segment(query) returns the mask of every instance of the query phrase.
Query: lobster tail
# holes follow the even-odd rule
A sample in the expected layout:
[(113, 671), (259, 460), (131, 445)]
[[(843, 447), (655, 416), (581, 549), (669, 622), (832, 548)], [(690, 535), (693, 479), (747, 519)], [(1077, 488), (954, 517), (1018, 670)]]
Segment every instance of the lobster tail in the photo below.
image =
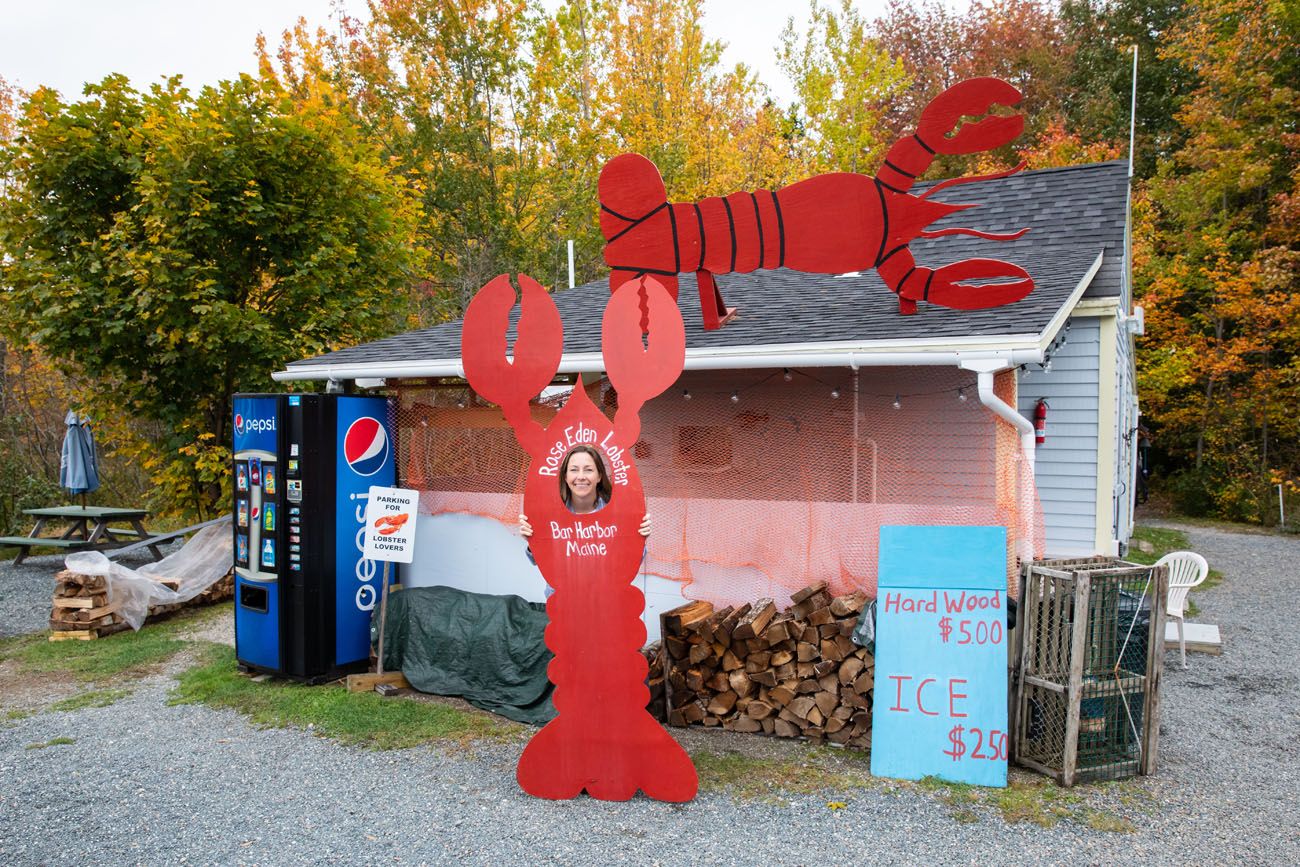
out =
[(667, 203), (666, 188), (657, 167), (647, 158), (639, 154), (627, 153), (618, 156), (608, 162), (602, 170), (598, 182), (598, 193), (600, 205), (600, 229), (607, 242), (611, 242), (629, 229), (665, 207)]
[(656, 275), (675, 300), (677, 292), (677, 277), (680, 267), (672, 208), (668, 205), (665, 185), (656, 166), (643, 155), (629, 153), (613, 158), (602, 170), (598, 183), (600, 229), (606, 240), (604, 258), (611, 269), (610, 282), (611, 292), (627, 282), (649, 274)]

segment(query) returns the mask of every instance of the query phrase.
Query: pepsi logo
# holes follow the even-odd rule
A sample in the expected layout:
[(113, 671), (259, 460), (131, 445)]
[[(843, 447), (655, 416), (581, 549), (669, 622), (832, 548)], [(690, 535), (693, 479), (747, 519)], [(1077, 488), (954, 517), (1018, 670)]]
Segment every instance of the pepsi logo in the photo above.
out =
[(255, 418), (245, 419), (240, 413), (236, 413), (234, 419), (234, 428), (236, 435), (242, 436), (246, 432), (274, 432), (276, 428), (274, 417), (261, 419)]
[(260, 514), (260, 509), (257, 505), (253, 505), (251, 511), (251, 520), (255, 523), (259, 520)]
[(379, 471), (387, 462), (389, 451), (389, 439), (384, 425), (374, 418), (363, 416), (352, 423), (346, 431), (343, 446), (344, 459), (352, 470), (362, 476), (370, 476)]

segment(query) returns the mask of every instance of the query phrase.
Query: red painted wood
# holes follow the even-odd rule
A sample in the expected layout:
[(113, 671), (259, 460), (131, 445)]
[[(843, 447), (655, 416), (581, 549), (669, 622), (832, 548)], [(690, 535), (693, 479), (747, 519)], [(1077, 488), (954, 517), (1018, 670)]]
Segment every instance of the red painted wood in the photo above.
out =
[[(528, 403), (553, 376), (559, 359), (553, 348), (562, 344), (562, 326), (549, 295), (523, 275), (522, 319), (531, 325), (516, 344), (513, 366), (504, 360), (504, 333), (513, 295), (508, 279), (500, 276), (479, 291), (466, 313), (462, 347), (467, 379), (479, 394), (499, 404), (531, 458), (525, 487), (524, 509), (535, 531), (529, 545), (543, 575), (555, 592), (548, 601), (547, 645), (556, 655), (549, 668), (558, 715), (528, 743), (517, 767), (518, 784), (529, 794), (552, 799), (575, 798), (582, 790), (601, 800), (629, 800), (638, 789), (658, 800), (683, 801), (693, 798), (699, 784), (688, 754), (647, 711), (646, 663), (639, 651), (647, 636), (640, 617), (645, 599), (634, 583), (646, 541), (637, 531), (646, 510), (643, 489), (631, 454), (640, 431), (639, 412), (643, 403), (672, 385), (684, 366), (684, 327), (674, 300), (656, 280), (642, 278), (615, 290), (604, 314), (602, 341), (606, 371), (618, 394), (618, 409), (613, 423), (589, 400), (580, 380), (570, 399), (544, 430), (528, 416)], [(614, 492), (601, 511), (580, 515), (571, 513), (560, 499), (559, 468), (566, 453), (577, 443), (593, 445), (604, 458)], [(643, 346), (643, 320), (650, 326)]]
[[(742, 192), (692, 203), (669, 203), (662, 178), (654, 164), (640, 154), (622, 154), (609, 162), (600, 176), (601, 228), (606, 240), (605, 259), (611, 268), (611, 289), (640, 274), (664, 275), (675, 298), (677, 274), (683, 271), (729, 273), (781, 267), (816, 273), (840, 273), (874, 268), (899, 298), (901, 313), (914, 313), (918, 300), (958, 309), (990, 308), (1020, 300), (1033, 290), (1033, 278), (1018, 265), (980, 258), (933, 269), (915, 263), (907, 244), (926, 235), (926, 228), (942, 217), (973, 205), (947, 205), (908, 193), (917, 178), (932, 164), (935, 154), (973, 153), (1012, 142), (1023, 130), (1024, 120), (1020, 115), (994, 116), (956, 128), (963, 117), (982, 115), (995, 104), (1016, 105), (1022, 96), (1012, 85), (994, 78), (975, 78), (946, 89), (923, 110), (916, 132), (893, 145), (875, 177), (847, 172), (818, 175), (777, 191)], [(1006, 241), (1023, 233), (996, 235), (969, 229), (953, 229), (942, 234), (969, 234)], [(701, 305), (706, 331), (720, 326), (714, 310)]]

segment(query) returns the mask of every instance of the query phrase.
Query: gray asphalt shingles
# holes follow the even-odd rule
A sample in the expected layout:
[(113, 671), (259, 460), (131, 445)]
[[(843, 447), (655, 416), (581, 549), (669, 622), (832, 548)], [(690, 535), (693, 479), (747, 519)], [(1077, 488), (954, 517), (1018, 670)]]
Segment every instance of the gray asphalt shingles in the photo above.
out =
[[(1015, 304), (981, 310), (959, 311), (922, 303), (916, 316), (900, 316), (896, 297), (873, 270), (852, 276), (810, 274), (782, 269), (718, 276), (717, 281), (727, 305), (740, 308), (738, 317), (720, 331), (703, 331), (694, 274), (681, 274), (678, 299), (686, 325), (688, 348), (753, 347), (775, 345), (1041, 334), (1101, 252), (1104, 262), (1084, 295), (1090, 297), (1117, 296), (1121, 291), (1127, 187), (1127, 163), (1109, 162), (1084, 166), (1028, 172), (1002, 179), (972, 182), (940, 191), (934, 198), (952, 203), (977, 202), (978, 206), (944, 218), (931, 229), (962, 226), (988, 232), (1030, 231), (1016, 241), (1000, 242), (963, 235), (915, 240), (910, 247), (919, 264), (934, 267), (977, 257), (998, 259), (1023, 266), (1035, 279), (1035, 291)], [(290, 364), (291, 371), (321, 365), (409, 362), (459, 358), (460, 320), (409, 332)], [(603, 280), (553, 294), (565, 325), (566, 353), (599, 353), (600, 321), (608, 294), (608, 285)], [(514, 308), (509, 340), (513, 343), (518, 307)]]

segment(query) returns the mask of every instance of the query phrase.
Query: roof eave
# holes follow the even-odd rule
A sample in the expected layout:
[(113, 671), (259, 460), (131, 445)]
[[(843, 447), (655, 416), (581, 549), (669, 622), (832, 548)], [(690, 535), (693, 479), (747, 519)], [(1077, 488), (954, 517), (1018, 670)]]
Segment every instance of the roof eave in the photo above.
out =
[[(853, 343), (800, 344), (692, 349), (686, 351), (684, 370), (746, 369), (792, 367), (857, 367), (919, 365), (957, 365), (963, 357), (972, 355), (1007, 354), (1011, 364), (1042, 361), (1043, 354), (1037, 334), (988, 337), (966, 341), (936, 341), (934, 346), (919, 346), (917, 341), (909, 341), (910, 349), (905, 349), (890, 341)], [(276, 381), (289, 381), (465, 377), (460, 357), (400, 362), (378, 362), (343, 364), (297, 365), (271, 374)], [(601, 353), (566, 353), (562, 357), (557, 373), (587, 373), (604, 371), (604, 362)]]
[[(748, 369), (794, 367), (958, 366), (972, 358), (998, 357), (1009, 367), (1025, 363), (1042, 363), (1046, 352), (1100, 268), (1105, 254), (1100, 253), (1042, 332), (959, 338), (934, 338), (848, 342), (802, 343), (686, 349), (684, 370)], [(462, 363), (459, 357), (396, 362), (290, 365), (287, 369), (271, 374), (275, 381), (302, 381), (465, 377)], [(605, 370), (601, 353), (564, 353), (557, 373), (591, 373)]]

